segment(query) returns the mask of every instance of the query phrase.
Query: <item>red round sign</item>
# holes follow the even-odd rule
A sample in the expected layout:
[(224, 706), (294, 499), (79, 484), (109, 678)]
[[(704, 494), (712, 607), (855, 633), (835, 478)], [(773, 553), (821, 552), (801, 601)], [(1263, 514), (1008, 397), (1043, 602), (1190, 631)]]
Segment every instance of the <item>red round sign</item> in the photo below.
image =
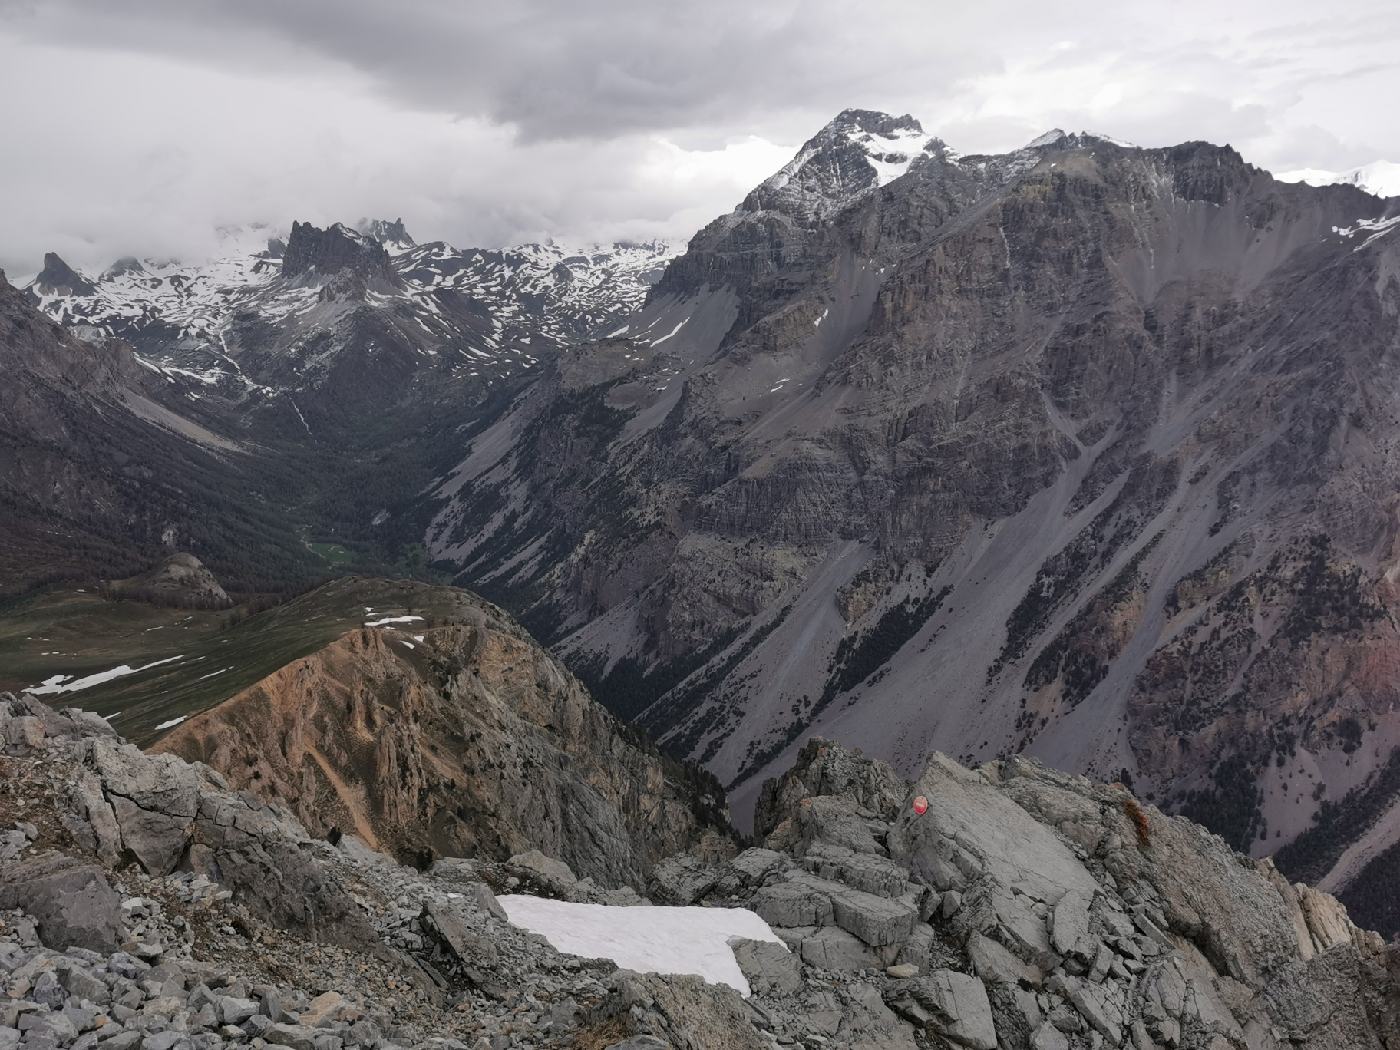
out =
[(924, 795), (919, 795), (913, 800), (912, 807), (915, 813), (921, 816), (927, 811), (929, 804), (928, 800)]

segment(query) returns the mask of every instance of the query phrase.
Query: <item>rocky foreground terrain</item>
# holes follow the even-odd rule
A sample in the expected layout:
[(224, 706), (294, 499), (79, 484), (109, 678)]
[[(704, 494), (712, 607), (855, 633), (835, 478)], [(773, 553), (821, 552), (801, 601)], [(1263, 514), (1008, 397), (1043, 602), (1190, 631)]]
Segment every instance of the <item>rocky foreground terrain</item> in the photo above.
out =
[[(799, 1047), (1081, 1050), (1085, 1048), (1376, 1048), (1400, 1045), (1400, 996), (1392, 948), (1352, 925), (1335, 899), (1282, 879), (1268, 861), (1250, 861), (1191, 823), (1139, 805), (1130, 793), (1013, 759), (970, 770), (937, 756), (913, 784), (885, 765), (819, 739), (806, 743), (793, 769), (766, 784), (755, 816), (760, 843), (746, 849), (717, 840), (660, 862), (646, 885), (604, 890), (535, 850), (504, 860), (440, 859), (424, 872), (370, 851), (354, 835), (313, 836), (284, 808), (236, 791), (208, 767), (131, 748), (98, 717), (9, 696), (0, 699), (0, 1048), (198, 1050), (235, 1046), (328, 1050), (397, 1047), (572, 1047), (627, 1050)], [(639, 974), (564, 955), (509, 923), (494, 894), (506, 890), (630, 908), (692, 903), (753, 908), (787, 945), (745, 940), (732, 946), (753, 995), (688, 977)]]

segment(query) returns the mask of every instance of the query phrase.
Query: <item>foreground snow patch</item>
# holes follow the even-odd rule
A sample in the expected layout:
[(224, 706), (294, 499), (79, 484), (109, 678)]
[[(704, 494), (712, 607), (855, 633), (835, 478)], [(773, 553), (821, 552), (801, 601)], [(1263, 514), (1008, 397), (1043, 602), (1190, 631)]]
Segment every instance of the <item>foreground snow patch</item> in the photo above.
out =
[(584, 957), (610, 959), (620, 967), (639, 972), (698, 975), (709, 982), (726, 984), (748, 997), (751, 989), (738, 965), (730, 945), (731, 940), (748, 939), (781, 943), (765, 921), (748, 909), (644, 906), (624, 907), (559, 901), (524, 895), (509, 895), (498, 898), (512, 924), (544, 936), (557, 951)]

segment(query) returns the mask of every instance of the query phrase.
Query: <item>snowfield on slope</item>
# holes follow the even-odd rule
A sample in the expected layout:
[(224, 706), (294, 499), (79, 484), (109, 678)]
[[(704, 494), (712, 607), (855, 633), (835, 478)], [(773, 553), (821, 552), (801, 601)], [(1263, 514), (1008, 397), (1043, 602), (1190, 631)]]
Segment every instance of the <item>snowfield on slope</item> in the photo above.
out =
[(142, 672), (149, 669), (183, 659), (183, 654), (155, 661), (136, 667), (123, 664), (109, 670), (92, 674), (73, 680), (71, 675), (63, 674), (54, 675), (39, 685), (28, 687), (25, 691), (35, 695), (63, 694), (85, 690), (125, 676)]
[(508, 895), (498, 898), (513, 925), (543, 935), (556, 950), (586, 958), (607, 958), (625, 969), (641, 972), (697, 975), (711, 983), (724, 983), (748, 997), (751, 990), (734, 956), (731, 941), (745, 939), (782, 943), (763, 919), (748, 909), (730, 908), (641, 906), (626, 907), (560, 901), (524, 895)]

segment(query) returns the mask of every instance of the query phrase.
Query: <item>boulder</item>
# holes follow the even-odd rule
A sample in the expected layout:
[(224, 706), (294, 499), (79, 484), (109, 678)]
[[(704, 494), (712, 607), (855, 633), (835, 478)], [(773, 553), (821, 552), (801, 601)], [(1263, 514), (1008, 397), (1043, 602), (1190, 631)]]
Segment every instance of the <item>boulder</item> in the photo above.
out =
[(554, 888), (570, 888), (576, 885), (578, 880), (568, 865), (562, 861), (546, 855), (536, 848), (511, 856), (508, 862), (510, 866), (523, 869), (543, 883)]
[(48, 855), (6, 864), (0, 871), (0, 910), (21, 909), (36, 921), (39, 937), (48, 948), (60, 950), (76, 947), (104, 953), (115, 953), (123, 937), (121, 898), (112, 888), (101, 868), (65, 856)]
[(812, 966), (829, 970), (852, 971), (880, 968), (883, 964), (881, 959), (875, 955), (867, 945), (856, 936), (838, 927), (829, 926), (820, 929), (800, 942), (800, 952), (802, 960)]
[(811, 845), (802, 860), (808, 870), (825, 879), (841, 882), (860, 890), (886, 897), (899, 897), (909, 889), (910, 872), (902, 866), (886, 858), (866, 853), (858, 853), (846, 847), (820, 842)]
[(758, 889), (749, 906), (770, 925), (787, 927), (822, 926), (830, 924), (833, 919), (833, 906), (830, 894), (808, 882), (790, 881), (771, 884)]
[(754, 993), (764, 995), (789, 995), (799, 991), (803, 985), (800, 959), (782, 945), (769, 941), (739, 939), (731, 943), (736, 961)]
[(980, 932), (973, 932), (967, 941), (966, 950), (975, 974), (987, 983), (1017, 986), (1024, 984), (1039, 987), (1044, 975), (1039, 968), (1023, 961), (1001, 944)]
[(977, 977), (950, 970), (939, 970), (916, 980), (913, 993), (918, 1002), (932, 1013), (931, 1028), (956, 1044), (975, 1050), (996, 1050), (997, 1038), (991, 1007), (984, 984)]
[(918, 918), (917, 909), (907, 902), (882, 897), (834, 883), (831, 898), (834, 922), (872, 947), (896, 946), (903, 943), (909, 936)]
[(659, 903), (670, 905), (690, 905), (701, 899), (717, 882), (720, 872), (692, 854), (686, 853), (668, 858), (656, 865), (651, 874), (648, 886), (649, 895)]
[(199, 798), (199, 777), (194, 767), (171, 755), (146, 756), (132, 745), (97, 739), (90, 745), (89, 762), (101, 782), (105, 796), (115, 816), (122, 844), (150, 874), (164, 875), (173, 871), (181, 862), (192, 839)]
[(10, 747), (20, 750), (31, 750), (42, 746), (45, 738), (45, 727), (41, 720), (33, 716), (24, 715), (10, 719), (6, 727), (6, 741)]
[(1089, 937), (1089, 911), (1093, 894), (1082, 890), (1074, 890), (1064, 894), (1054, 906), (1051, 934), (1051, 942), (1055, 951), (1064, 956), (1073, 954), (1088, 955), (1088, 949), (1077, 951), (1078, 946)]
[(748, 1008), (738, 992), (724, 985), (713, 985), (696, 976), (662, 976), (621, 971), (615, 976), (611, 993), (596, 1013), (600, 1017), (625, 1017), (635, 1036), (650, 1036), (675, 1050), (768, 1050), (768, 1043), (753, 1026)]

